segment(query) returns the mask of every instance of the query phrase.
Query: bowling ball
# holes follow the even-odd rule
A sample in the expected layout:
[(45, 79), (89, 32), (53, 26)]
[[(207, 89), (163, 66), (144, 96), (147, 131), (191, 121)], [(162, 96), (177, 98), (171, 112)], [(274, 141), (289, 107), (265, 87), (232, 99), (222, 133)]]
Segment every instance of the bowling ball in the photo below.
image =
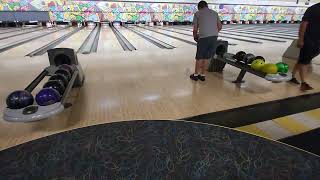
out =
[(58, 67), (60, 69), (64, 69), (70, 72), (71, 75), (73, 75), (74, 71), (75, 70), (73, 66), (67, 64), (63, 64)]
[(244, 51), (240, 51), (236, 53), (234, 57), (237, 61), (243, 61), (246, 54)]
[(37, 94), (35, 99), (38, 105), (43, 106), (47, 106), (55, 103), (60, 101), (61, 99), (60, 95), (58, 91), (52, 88), (42, 88)]
[(251, 68), (257, 71), (259, 71), (265, 64), (265, 62), (263, 60), (259, 59), (255, 60), (251, 63)]
[(61, 74), (65, 76), (65, 78), (66, 76), (69, 82), (71, 78), (71, 76), (70, 72), (64, 69), (57, 69), (59, 70), (55, 71), (55, 74)]
[(269, 74), (276, 74), (278, 71), (278, 69), (276, 65), (274, 64), (268, 63), (270, 64), (265, 64), (261, 69), (262, 72)]
[(6, 98), (6, 103), (8, 107), (8, 108), (13, 109), (20, 109), (28, 106), (33, 104), (34, 100), (34, 99), (31, 93), (25, 90), (17, 90), (8, 95), (7, 100)]
[(259, 59), (264, 61), (265, 63), (265, 58), (261, 56), (256, 56), (254, 60), (258, 60)]
[(49, 78), (49, 82), (51, 80), (57, 80), (62, 82), (65, 88), (66, 86), (67, 88), (68, 82), (68, 81), (67, 77), (62, 74), (56, 74), (52, 76)]
[(248, 53), (250, 54), (246, 54), (244, 57), (244, 60), (243, 60), (245, 64), (251, 64), (255, 59), (255, 55)]
[(288, 64), (281, 62), (277, 63), (276, 65), (278, 69), (278, 72), (281, 73), (287, 73), (289, 69), (289, 68)]
[(58, 91), (61, 97), (64, 93), (65, 89), (65, 87), (61, 81), (57, 80), (52, 80), (48, 81), (48, 82), (44, 84), (43, 88), (52, 88)]

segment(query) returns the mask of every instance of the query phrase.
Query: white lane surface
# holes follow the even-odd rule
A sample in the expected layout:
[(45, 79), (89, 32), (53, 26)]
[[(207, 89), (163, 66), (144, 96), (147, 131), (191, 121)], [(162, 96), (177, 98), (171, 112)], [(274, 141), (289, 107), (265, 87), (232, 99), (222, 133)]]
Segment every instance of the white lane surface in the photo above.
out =
[(101, 27), (101, 30), (99, 39), (97, 52), (100, 53), (110, 52), (123, 51), (123, 49), (119, 43), (116, 37), (110, 27)]
[[(22, 57), (31, 52), (43, 46), (60, 37), (72, 31), (74, 29), (72, 28), (69, 28), (62, 30), (46, 36), (44, 36), (40, 38), (21, 45), (4, 52), (3, 51), (0, 55), (2, 56), (11, 57)], [(48, 29), (42, 33), (48, 32), (48, 33), (53, 31), (56, 29)], [(12, 39), (15, 41), (22, 39), (20, 38), (22, 37), (16, 37)], [(40, 33), (34, 33), (33, 36), (37, 35), (42, 34)], [(7, 42), (1, 45), (4, 45), (8, 44)], [(25, 35), (23, 38), (27, 38)]]
[(136, 49), (141, 51), (149, 49), (151, 50), (161, 49), (150, 42), (140, 36), (129, 30), (123, 27), (118, 28), (118, 29), (123, 36), (125, 36), (125, 37), (130, 43), (134, 45)]
[(70, 37), (55, 47), (58, 48), (70, 48), (75, 50), (76, 51), (78, 50), (84, 41), (90, 33), (93, 30), (91, 29), (83, 28), (83, 29), (74, 34)]

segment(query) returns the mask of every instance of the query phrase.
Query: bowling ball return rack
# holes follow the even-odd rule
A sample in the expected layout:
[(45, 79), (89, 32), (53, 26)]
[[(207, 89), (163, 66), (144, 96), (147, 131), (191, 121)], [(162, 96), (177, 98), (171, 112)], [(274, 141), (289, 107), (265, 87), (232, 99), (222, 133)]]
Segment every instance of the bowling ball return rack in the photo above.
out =
[(290, 72), (285, 73), (269, 74), (263, 72), (257, 71), (253, 69), (248, 65), (242, 62), (237, 61), (234, 57), (236, 55), (227, 52), (228, 46), (228, 42), (226, 41), (219, 41), (216, 50), (216, 54), (212, 57), (208, 70), (210, 72), (222, 72), (226, 64), (228, 64), (238, 68), (241, 70), (237, 77), (237, 79), (231, 82), (238, 84), (246, 82), (243, 80), (246, 73), (248, 72), (264, 79), (271, 82), (276, 83), (285, 82), (291, 80), (292, 76), (292, 73)]
[[(50, 105), (46, 106), (40, 106), (36, 104), (31, 105), (21, 109), (11, 109), (7, 107), (5, 108), (3, 117), (5, 121), (12, 122), (28, 122), (37, 121), (51, 117), (60, 113), (65, 109), (73, 105), (66, 102), (69, 95), (73, 87), (81, 87), (84, 82), (84, 75), (80, 64), (76, 65), (73, 65), (74, 71), (70, 80), (62, 96), (60, 101)], [(25, 89), (27, 91), (31, 93), (46, 76), (50, 76), (54, 75), (55, 71), (58, 70), (58, 67), (54, 65), (50, 65), (43, 70)]]

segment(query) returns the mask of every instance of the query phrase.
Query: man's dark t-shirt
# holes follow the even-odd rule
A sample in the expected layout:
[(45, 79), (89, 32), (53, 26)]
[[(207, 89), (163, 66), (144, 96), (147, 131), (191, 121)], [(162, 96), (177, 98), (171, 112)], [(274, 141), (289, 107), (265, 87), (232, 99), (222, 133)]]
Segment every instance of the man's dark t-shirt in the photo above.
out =
[(315, 40), (320, 40), (320, 3), (318, 3), (308, 8), (305, 13), (302, 19), (304, 21), (308, 21), (308, 25), (305, 34), (306, 37)]

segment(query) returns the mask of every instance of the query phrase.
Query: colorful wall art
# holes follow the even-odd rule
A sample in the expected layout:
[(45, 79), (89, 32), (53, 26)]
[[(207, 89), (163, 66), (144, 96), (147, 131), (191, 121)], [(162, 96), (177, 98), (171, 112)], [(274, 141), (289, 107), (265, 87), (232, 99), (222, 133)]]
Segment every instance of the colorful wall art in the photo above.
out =
[[(172, 22), (176, 21), (180, 22), (185, 21), (192, 21), (193, 15), (197, 10), (197, 4), (158, 3), (153, 3), (149, 2), (145, 3), (139, 2), (123, 2), (89, 1), (52, 0), (0, 0), (0, 11), (48, 11), (52, 21), (167, 21)], [(305, 7), (293, 7), (271, 6), (226, 5), (222, 4), (221, 3), (216, 5), (210, 5), (210, 7), (219, 13), (221, 20), (229, 21), (234, 20), (238, 21), (242, 20), (246, 21), (251, 20), (261, 20), (259, 21), (267, 20), (282, 21), (301, 20), (302, 16), (306, 9)]]

